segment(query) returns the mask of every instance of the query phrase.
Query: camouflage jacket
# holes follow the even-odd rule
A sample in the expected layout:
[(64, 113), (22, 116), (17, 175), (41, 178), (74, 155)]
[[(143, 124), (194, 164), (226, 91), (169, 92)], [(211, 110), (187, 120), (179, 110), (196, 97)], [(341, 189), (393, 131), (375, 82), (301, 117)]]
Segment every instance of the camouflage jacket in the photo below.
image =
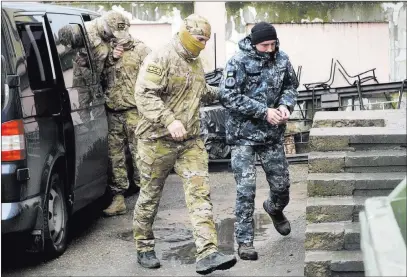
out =
[(111, 42), (111, 50), (106, 60), (106, 65), (102, 76), (106, 76), (101, 79), (105, 79), (103, 84), (104, 88), (107, 108), (116, 111), (123, 111), (136, 108), (136, 103), (134, 97), (135, 84), (142, 63), (144, 59), (151, 51), (142, 41), (132, 38), (123, 45), (124, 49), (123, 57), (116, 59), (113, 56), (113, 50), (117, 44)]
[[(83, 44), (83, 36), (81, 30), (76, 26), (68, 25), (60, 30), (59, 35), (61, 39), (61, 43), (65, 45), (71, 45), (72, 48), (79, 49), (73, 63), (73, 73), (74, 77), (73, 82), (73, 87), (89, 86), (96, 83), (101, 84), (101, 75), (104, 68), (106, 59), (110, 49), (109, 43), (105, 41), (100, 37), (100, 33), (99, 31), (101, 22), (97, 21), (100, 19), (96, 19), (92, 21), (85, 22), (85, 26), (90, 44), (90, 50), (94, 59), (88, 58), (88, 53)], [(94, 91), (93, 96), (96, 94), (102, 94), (101, 86), (97, 86), (98, 91)], [(89, 61), (93, 64), (94, 74), (92, 75), (91, 67)]]
[(239, 42), (240, 51), (231, 58), (226, 65), (220, 85), (220, 101), (227, 110), (226, 122), (225, 124), (227, 144), (249, 145), (273, 143), (280, 142), (283, 138), (286, 125), (275, 125), (269, 124), (266, 120), (267, 108), (276, 108), (280, 105), (285, 105), (292, 111), (296, 103), (298, 82), (295, 73), (287, 55), (283, 51), (278, 51), (276, 55), (275, 61), (271, 61), (269, 57), (261, 56), (251, 45), (251, 40), (250, 35)]
[(99, 28), (101, 28), (100, 23), (98, 23), (99, 17), (93, 21), (85, 22), (85, 27), (88, 33), (89, 38), (91, 46), (91, 50), (92, 52), (95, 65), (96, 75), (98, 79), (97, 82), (101, 78), (102, 72), (105, 66), (105, 61), (110, 50), (109, 43), (101, 38)]
[(136, 84), (135, 97), (138, 110), (142, 117), (135, 132), (136, 136), (143, 139), (155, 139), (165, 137), (172, 138), (166, 127), (176, 119), (180, 120), (186, 129), (188, 138), (197, 137), (200, 133), (200, 128), (199, 109), (202, 101), (206, 103), (210, 103), (216, 100), (218, 96), (218, 89), (210, 86), (206, 84), (205, 76), (200, 58), (192, 59), (189, 53), (184, 49), (179, 40), (176, 34), (171, 41), (161, 49), (152, 52), (145, 60), (140, 71)]

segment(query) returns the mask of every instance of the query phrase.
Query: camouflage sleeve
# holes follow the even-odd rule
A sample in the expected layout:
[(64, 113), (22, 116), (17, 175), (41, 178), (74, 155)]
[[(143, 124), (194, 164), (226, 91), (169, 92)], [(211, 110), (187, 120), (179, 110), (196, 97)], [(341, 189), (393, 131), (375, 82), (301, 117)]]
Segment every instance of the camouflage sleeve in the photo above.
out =
[(151, 49), (147, 46), (143, 44), (143, 45), (138, 48), (140, 49), (137, 49), (138, 52), (141, 60), (144, 61), (147, 56), (151, 53)]
[(161, 97), (167, 86), (168, 82), (167, 78), (168, 64), (168, 59), (162, 53), (154, 52), (147, 56), (143, 63), (136, 81), (135, 95), (134, 95), (138, 111), (148, 120), (153, 123), (162, 124), (167, 127), (170, 124), (175, 120), (175, 114), (167, 107), (166, 107)]
[[(141, 62), (140, 63), (137, 68), (132, 71), (133, 70), (127, 70), (129, 71), (124, 70), (125, 72), (129, 72), (129, 78), (133, 78), (134, 82), (136, 80), (143, 62), (147, 55), (151, 52), (150, 48), (149, 48), (143, 44), (133, 49), (135, 52), (137, 56), (137, 61)], [(135, 89), (131, 90), (124, 89), (122, 92), (123, 103), (127, 106), (132, 107), (136, 106), (136, 104), (134, 96), (134, 90)]]
[(243, 65), (239, 62), (233, 58), (229, 60), (225, 68), (224, 73), (219, 86), (220, 88), (219, 99), (221, 103), (224, 107), (233, 111), (238, 112), (244, 115), (249, 116), (260, 119), (266, 119), (267, 106), (247, 96), (241, 88), (245, 86), (246, 74)]
[(206, 104), (210, 104), (218, 100), (219, 96), (219, 88), (211, 86), (207, 84), (206, 85), (204, 92), (202, 96), (201, 101)]
[(114, 48), (110, 47), (109, 52), (106, 59), (105, 63), (105, 67), (109, 67), (114, 66), (119, 59), (113, 57), (113, 49)]
[(117, 60), (113, 58), (113, 50), (110, 46), (105, 62), (103, 69), (101, 73), (101, 80), (102, 88), (104, 93), (107, 94), (108, 90), (109, 87), (113, 85), (114, 78), (112, 78), (115, 73), (114, 70), (114, 66), (117, 61)]
[(108, 67), (113, 66), (111, 65), (107, 66), (105, 63), (108, 55), (109, 54), (103, 44), (100, 44), (98, 45), (92, 49), (94, 61), (95, 61), (95, 68), (97, 75), (101, 75), (103, 70)]
[(279, 101), (279, 105), (284, 105), (292, 112), (297, 101), (298, 93), (297, 89), (299, 85), (295, 72), (290, 61), (288, 60), (282, 88), (282, 93)]
[(113, 65), (107, 65), (106, 62), (107, 57), (109, 54), (106, 48), (103, 44), (99, 44), (92, 49), (94, 60), (93, 58), (94, 69), (95, 67), (95, 72), (99, 82), (102, 86), (102, 92), (105, 93), (109, 82), (114, 79), (114, 75), (115, 73)]

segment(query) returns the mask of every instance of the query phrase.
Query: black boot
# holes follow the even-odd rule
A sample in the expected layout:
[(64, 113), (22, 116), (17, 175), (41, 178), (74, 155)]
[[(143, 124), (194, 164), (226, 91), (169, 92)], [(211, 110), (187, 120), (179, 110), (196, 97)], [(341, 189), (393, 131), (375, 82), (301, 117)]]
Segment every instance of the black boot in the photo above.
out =
[(263, 202), (263, 206), (264, 210), (268, 213), (272, 220), (275, 228), (281, 235), (286, 236), (291, 233), (291, 228), (290, 223), (283, 213), (282, 211), (276, 211), (274, 212), (269, 209), (267, 200)]
[(160, 262), (156, 256), (155, 251), (153, 250), (145, 252), (137, 252), (137, 260), (139, 264), (143, 267), (148, 268), (159, 268), (160, 266)]
[(238, 253), (239, 257), (243, 260), (257, 260), (258, 258), (258, 253), (256, 252), (252, 242), (248, 243), (240, 243), (238, 249)]
[(196, 263), (196, 272), (203, 275), (208, 274), (216, 270), (225, 270), (229, 269), (235, 265), (237, 260), (236, 259), (234, 255), (225, 255), (219, 252), (215, 252), (203, 258)]

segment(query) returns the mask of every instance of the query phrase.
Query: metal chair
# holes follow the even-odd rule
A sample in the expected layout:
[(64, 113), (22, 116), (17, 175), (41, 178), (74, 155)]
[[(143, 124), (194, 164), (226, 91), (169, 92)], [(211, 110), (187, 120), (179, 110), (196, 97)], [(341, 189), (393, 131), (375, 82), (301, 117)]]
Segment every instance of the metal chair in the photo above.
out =
[[(345, 79), (348, 84), (352, 86), (356, 85), (357, 83), (361, 84), (370, 80), (374, 80), (377, 83), (379, 83), (375, 75), (375, 72), (376, 68), (370, 69), (366, 71), (352, 76), (348, 74), (344, 67), (340, 62), (341, 61), (337, 60), (336, 61), (340, 67), (341, 68), (338, 68), (339, 71)], [(358, 79), (352, 83), (348, 80), (356, 78)], [(362, 77), (362, 76), (370, 72), (374, 75), (370, 75)]]
[(307, 90), (310, 90), (321, 87), (321, 88), (328, 89), (330, 88), (334, 81), (336, 69), (336, 63), (334, 63), (334, 59), (332, 57), (331, 63), (330, 76), (328, 80), (323, 82), (319, 82), (311, 83), (304, 84)]

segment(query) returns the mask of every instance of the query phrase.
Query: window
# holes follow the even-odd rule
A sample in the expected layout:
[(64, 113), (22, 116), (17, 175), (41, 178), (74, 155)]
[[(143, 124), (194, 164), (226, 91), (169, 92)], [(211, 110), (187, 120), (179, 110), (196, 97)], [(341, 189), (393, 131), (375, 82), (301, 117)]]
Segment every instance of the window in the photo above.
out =
[(82, 14), (82, 17), (84, 22), (89, 21), (91, 21), (90, 15), (86, 14)]
[(47, 14), (47, 17), (50, 23), (60, 62), (66, 89), (67, 88), (85, 86), (90, 86), (93, 82), (93, 74), (91, 62), (89, 58), (89, 53), (87, 48), (82, 20), (80, 16), (60, 14)]
[(93, 20), (101, 16), (97, 15), (90, 15), (91, 20)]
[(50, 54), (48, 51), (47, 39), (42, 24), (35, 23), (31, 24), (22, 24), (18, 25), (19, 34), (24, 48), (27, 60), (27, 69), (30, 86), (32, 90), (35, 90), (52, 87), (54, 83), (54, 75), (50, 60)]

